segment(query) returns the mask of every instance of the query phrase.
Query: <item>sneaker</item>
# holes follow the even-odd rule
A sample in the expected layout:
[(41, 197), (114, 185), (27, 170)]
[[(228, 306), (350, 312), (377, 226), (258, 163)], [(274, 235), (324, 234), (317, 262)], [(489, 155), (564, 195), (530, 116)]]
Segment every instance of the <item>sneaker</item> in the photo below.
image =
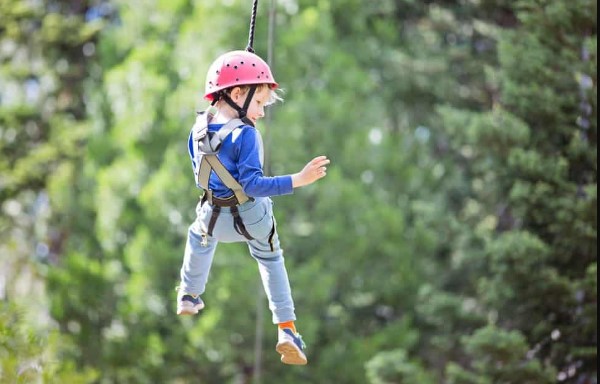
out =
[(304, 343), (300, 334), (294, 332), (288, 328), (284, 328), (278, 330), (278, 342), (276, 346), (276, 351), (281, 354), (281, 362), (285, 364), (296, 365), (307, 365), (307, 360), (306, 356), (303, 351), (306, 347), (305, 343)]
[(191, 295), (179, 290), (177, 298), (177, 315), (194, 315), (204, 308), (204, 304), (202, 300), (199, 295), (195, 296)]

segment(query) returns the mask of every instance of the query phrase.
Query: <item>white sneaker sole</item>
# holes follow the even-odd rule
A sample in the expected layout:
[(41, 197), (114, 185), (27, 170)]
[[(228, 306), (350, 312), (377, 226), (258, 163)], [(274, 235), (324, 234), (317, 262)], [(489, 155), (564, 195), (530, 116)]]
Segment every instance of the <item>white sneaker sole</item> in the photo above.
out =
[(184, 305), (186, 306), (179, 306), (177, 310), (177, 315), (194, 315), (198, 314), (198, 312), (204, 308), (204, 305), (190, 306)]
[(286, 341), (276, 345), (276, 351), (283, 356), (281, 356), (281, 362), (285, 364), (294, 365), (307, 365), (307, 359), (304, 353), (292, 342)]

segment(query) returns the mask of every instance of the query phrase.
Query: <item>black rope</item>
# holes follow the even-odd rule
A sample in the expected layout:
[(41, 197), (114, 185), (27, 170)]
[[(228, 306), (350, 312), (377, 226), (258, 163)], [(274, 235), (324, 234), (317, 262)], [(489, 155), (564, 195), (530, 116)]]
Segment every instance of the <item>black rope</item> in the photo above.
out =
[(258, 0), (254, 0), (253, 5), (250, 25), (249, 38), (248, 45), (246, 49), (246, 51), (253, 53), (254, 53), (254, 41), (255, 33), (256, 21), (258, 6)]

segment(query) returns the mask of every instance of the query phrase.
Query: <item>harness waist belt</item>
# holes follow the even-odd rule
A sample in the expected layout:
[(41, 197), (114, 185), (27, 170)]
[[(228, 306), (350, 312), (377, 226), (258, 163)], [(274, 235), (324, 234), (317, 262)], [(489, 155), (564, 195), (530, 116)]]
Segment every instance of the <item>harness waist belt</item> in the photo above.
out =
[(212, 197), (212, 201), (210, 203), (215, 206), (222, 207), (234, 207), (239, 204), (238, 200), (235, 195), (227, 198), (219, 198), (214, 196)]

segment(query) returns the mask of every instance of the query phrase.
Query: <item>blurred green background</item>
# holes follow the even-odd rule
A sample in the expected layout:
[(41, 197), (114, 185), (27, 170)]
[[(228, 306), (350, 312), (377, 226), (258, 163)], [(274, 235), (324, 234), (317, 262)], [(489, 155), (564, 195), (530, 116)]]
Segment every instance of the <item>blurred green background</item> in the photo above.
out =
[(0, 383), (410, 384), (597, 383), (597, 2), (593, 0), (377, 0), (261, 0), (254, 49), (266, 59), (271, 51), (274, 73), (285, 92), (285, 102), (271, 109), (269, 119), (259, 127), (266, 139), (270, 174), (295, 173), (315, 155), (326, 154), (333, 160), (326, 180), (273, 200), (299, 318), (297, 325), (308, 345), (308, 367), (282, 366), (274, 349), (276, 337), (256, 268), (244, 244), (220, 245), (204, 299), (208, 308), (195, 318), (176, 317), (175, 298), (186, 233), (200, 191), (195, 188), (186, 146), (195, 111), (207, 106), (202, 97), (206, 70), (214, 58), (225, 51), (246, 48), (252, 0), (0, 0)]

